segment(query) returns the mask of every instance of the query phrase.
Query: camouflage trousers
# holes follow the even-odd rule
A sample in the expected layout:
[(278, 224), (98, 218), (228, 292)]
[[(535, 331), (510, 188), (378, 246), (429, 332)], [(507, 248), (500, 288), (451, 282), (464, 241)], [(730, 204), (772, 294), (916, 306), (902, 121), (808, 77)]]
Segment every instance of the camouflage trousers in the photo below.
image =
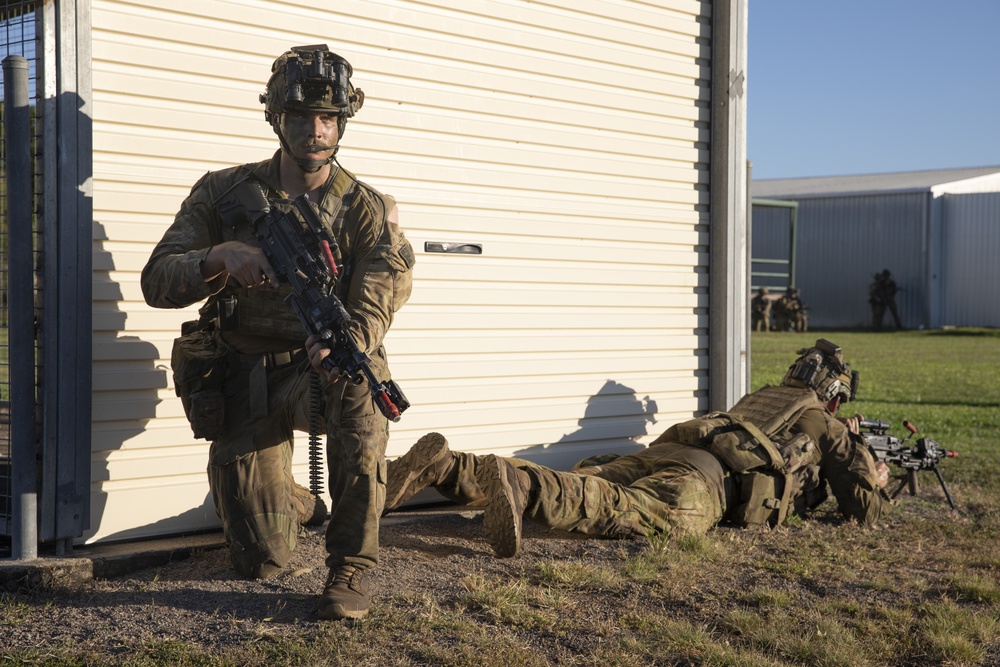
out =
[[(208, 476), (213, 499), (222, 523), (234, 566), (244, 577), (262, 578), (272, 575), (288, 563), (300, 530), (299, 515), (292, 501), (293, 478), (292, 473), (293, 430), (308, 431), (311, 402), (310, 379), (314, 374), (307, 361), (266, 370), (266, 395), (263, 407), (251, 408), (252, 403), (260, 404), (261, 387), (259, 379), (255, 388), (250, 376), (254, 371), (246, 366), (225, 383), (225, 433), (210, 445)], [(373, 406), (366, 385), (358, 386), (345, 381), (332, 382), (321, 382), (320, 424), (325, 427), (329, 489), (332, 501), (330, 522), (326, 534), (327, 566), (349, 564), (370, 568), (378, 563), (378, 526), (385, 499), (385, 453), (388, 437), (388, 422)]]
[[(705, 533), (722, 519), (727, 507), (727, 498), (732, 498), (732, 484), (724, 468), (714, 456), (702, 449), (674, 443), (665, 443), (649, 447), (637, 453), (619, 457), (603, 465), (578, 467), (568, 472), (558, 471), (516, 458), (506, 459), (514, 466), (526, 472), (532, 481), (524, 516), (547, 527), (590, 535), (611, 537), (655, 532), (672, 533), (676, 531)], [(435, 485), (438, 491), (456, 502), (473, 506), (485, 504), (485, 498), (477, 479), (477, 471), (483, 462), (480, 456), (455, 451), (456, 465), (446, 482)]]

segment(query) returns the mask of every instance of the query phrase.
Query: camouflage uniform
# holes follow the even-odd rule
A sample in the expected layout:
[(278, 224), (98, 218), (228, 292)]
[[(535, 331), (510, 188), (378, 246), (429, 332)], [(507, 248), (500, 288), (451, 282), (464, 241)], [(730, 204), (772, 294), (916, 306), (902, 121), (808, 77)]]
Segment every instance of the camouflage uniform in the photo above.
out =
[[(720, 412), (670, 428), (644, 450), (595, 465), (586, 460), (567, 473), (515, 458), (505, 459), (530, 479), (526, 494), (524, 516), (548, 527), (596, 536), (682, 532), (704, 533), (723, 519), (743, 525), (780, 523), (789, 512), (801, 515), (825, 500), (827, 483), (835, 496), (842, 516), (871, 526), (890, 506), (878, 490), (875, 463), (860, 439), (851, 436), (844, 425), (830, 415), (813, 390), (806, 387), (766, 387), (743, 398), (728, 414), (730, 418), (770, 431), (775, 442), (813, 443), (803, 449), (782, 447), (781, 469), (764, 470), (750, 461), (750, 468), (710, 445), (708, 440), (690, 437)], [(441, 468), (440, 478), (429, 481), (441, 494), (461, 504), (481, 506), (487, 503), (480, 473), (485, 457), (452, 451), (452, 465)], [(761, 474), (774, 480), (775, 486), (762, 496), (752, 490)]]
[[(259, 245), (245, 214), (241, 189), (259, 183), (274, 206), (295, 210), (280, 188), (279, 151), (271, 160), (210, 173), (197, 182), (142, 271), (142, 289), (147, 302), (154, 307), (179, 308), (207, 299), (201, 310), (203, 323), (213, 318), (222, 299), (234, 296), (238, 305), (233, 324), (220, 324), (222, 344), (231, 348), (234, 361), (224, 384), (225, 414), (223, 435), (213, 440), (209, 452), (208, 479), (236, 569), (246, 576), (265, 577), (285, 566), (295, 546), (299, 523), (292, 501), (291, 455), (293, 430), (308, 430), (311, 370), (303, 348), (306, 334), (295, 312), (283, 301), (291, 286), (245, 288), (226, 283), (226, 274), (205, 283), (200, 268), (213, 244), (234, 240)], [(353, 318), (352, 331), (360, 348), (372, 357), (372, 369), (379, 378), (389, 378), (382, 341), (396, 310), (409, 298), (414, 253), (401, 231), (385, 217), (393, 202), (335, 166), (321, 194), (318, 213), (339, 243), (344, 272), (337, 293)], [(378, 521), (384, 500), (385, 460), (389, 423), (373, 405), (367, 387), (341, 380), (321, 385), (320, 417), (326, 429), (329, 488), (333, 502), (327, 535), (328, 565), (375, 566), (378, 558)]]
[(804, 332), (808, 330), (807, 307), (801, 302), (798, 288), (788, 288), (774, 305), (774, 311), (775, 331), (789, 331)]
[[(724, 512), (731, 483), (723, 467), (714, 456), (702, 449), (671, 443), (656, 445), (598, 466), (582, 462), (571, 471), (559, 471), (517, 458), (507, 459), (513, 466), (529, 474), (531, 485), (524, 516), (548, 527), (595, 536), (622, 536), (630, 534), (645, 534), (650, 530), (669, 531), (676, 528), (704, 533), (718, 522)], [(469, 453), (455, 452), (455, 466), (451, 474), (434, 487), (444, 496), (460, 504), (483, 506), (486, 501), (479, 474), (484, 458)]]
[(756, 331), (761, 331), (768, 332), (771, 328), (771, 300), (768, 295), (768, 288), (762, 286), (756, 295), (752, 298), (751, 303), (752, 330)]
[(873, 329), (877, 331), (882, 329), (882, 324), (886, 309), (891, 312), (896, 329), (900, 331), (903, 327), (898, 312), (896, 302), (896, 294), (899, 290), (896, 283), (892, 278), (890, 273), (887, 269), (880, 273), (875, 275), (875, 281), (869, 286), (869, 302), (872, 308), (873, 322)]

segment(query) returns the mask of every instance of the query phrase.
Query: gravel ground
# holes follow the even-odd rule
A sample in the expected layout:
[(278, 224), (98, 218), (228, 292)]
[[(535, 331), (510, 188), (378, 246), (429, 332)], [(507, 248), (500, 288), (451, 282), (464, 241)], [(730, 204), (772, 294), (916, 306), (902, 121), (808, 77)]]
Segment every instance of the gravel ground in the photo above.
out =
[[(189, 558), (107, 579), (96, 579), (71, 589), (58, 589), (6, 595), (0, 620), (0, 663), (3, 650), (12, 652), (68, 645), (113, 654), (152, 640), (177, 639), (216, 653), (239, 644), (256, 628), (271, 635), (301, 636), (328, 622), (317, 619), (316, 604), (327, 575), (323, 535), (325, 526), (305, 530), (287, 570), (264, 582), (241, 579), (230, 567), (227, 549), (216, 547), (195, 551)], [(472, 573), (515, 577), (523, 575), (524, 563), (542, 559), (582, 559), (613, 562), (622, 559), (622, 550), (637, 551), (645, 546), (642, 541), (588, 540), (525, 523), (522, 555), (514, 559), (497, 559), (484, 538), (481, 512), (446, 510), (403, 512), (382, 519), (380, 563), (372, 578), (374, 607), (395, 595), (424, 596), (447, 605), (465, 592), (461, 579)]]

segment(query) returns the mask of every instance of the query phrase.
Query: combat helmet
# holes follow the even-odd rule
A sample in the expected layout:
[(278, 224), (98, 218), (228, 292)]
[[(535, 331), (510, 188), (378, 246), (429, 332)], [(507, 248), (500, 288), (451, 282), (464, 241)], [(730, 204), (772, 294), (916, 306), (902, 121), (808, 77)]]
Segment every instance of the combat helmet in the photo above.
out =
[[(306, 111), (324, 110), (338, 115), (338, 135), (342, 137), (346, 128), (346, 123), (364, 104), (364, 92), (354, 87), (350, 80), (354, 70), (347, 60), (329, 50), (326, 44), (294, 46), (275, 60), (272, 66), (272, 73), (267, 83), (266, 90), (259, 98), (265, 109), (265, 118), (279, 137), (285, 150), (289, 152), (279, 126), (282, 113), (293, 110)], [(331, 147), (334, 151), (334, 157), (338, 147)]]
[(781, 385), (788, 386), (808, 387), (814, 390), (819, 398), (827, 404), (830, 411), (835, 413), (840, 404), (855, 399), (857, 390), (859, 377), (858, 371), (851, 371), (849, 364), (844, 362), (841, 348), (825, 339), (818, 339), (813, 347), (800, 349), (798, 359), (790, 366), (783, 379)]

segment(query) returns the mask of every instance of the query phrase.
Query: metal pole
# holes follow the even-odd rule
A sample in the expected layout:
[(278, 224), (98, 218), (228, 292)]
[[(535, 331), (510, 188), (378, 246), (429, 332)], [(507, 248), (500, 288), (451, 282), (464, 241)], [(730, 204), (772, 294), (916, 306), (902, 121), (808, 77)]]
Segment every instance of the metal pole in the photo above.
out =
[[(745, 215), (746, 223), (746, 286), (752, 290), (753, 242), (752, 213), (753, 211), (752, 198), (752, 161), (746, 160), (746, 180), (748, 192), (745, 203), (746, 211)], [(745, 376), (744, 383), (747, 392), (751, 392), (752, 382), (752, 327), (750, 310), (748, 307), (745, 318), (746, 354), (744, 372)], [(747, 299), (751, 298), (748, 293)]]
[(795, 287), (795, 279), (797, 259), (797, 218), (798, 206), (796, 205), (790, 209), (790, 245), (789, 278), (789, 287)]
[(35, 353), (33, 275), (33, 220), (32, 185), (33, 171), (31, 149), (29, 97), (29, 63), (23, 56), (11, 55), (3, 59), (4, 85), (4, 125), (6, 152), (5, 162), (7, 185), (8, 259), (8, 340), (9, 344), (12, 502), (14, 529), (12, 535), (12, 556), (16, 561), (37, 558), (37, 496), (35, 406)]
[(746, 15), (748, 0), (724, 0), (712, 3), (711, 97), (710, 128), (709, 313), (709, 388), (708, 410), (727, 410), (745, 394), (746, 326), (748, 299), (743, 264), (746, 260), (745, 246), (750, 240), (747, 234), (745, 214), (747, 203), (745, 123)]

